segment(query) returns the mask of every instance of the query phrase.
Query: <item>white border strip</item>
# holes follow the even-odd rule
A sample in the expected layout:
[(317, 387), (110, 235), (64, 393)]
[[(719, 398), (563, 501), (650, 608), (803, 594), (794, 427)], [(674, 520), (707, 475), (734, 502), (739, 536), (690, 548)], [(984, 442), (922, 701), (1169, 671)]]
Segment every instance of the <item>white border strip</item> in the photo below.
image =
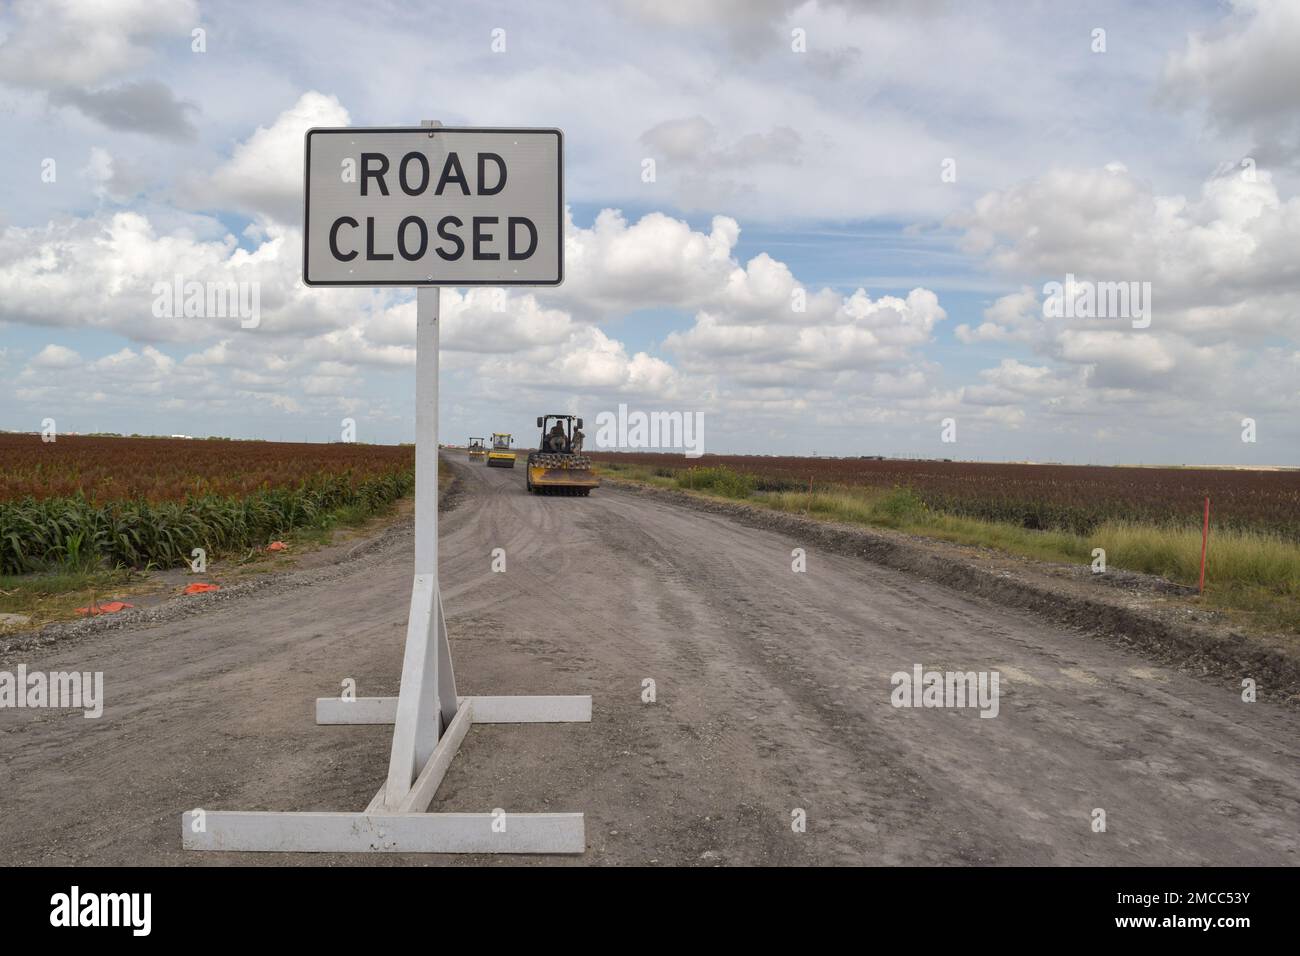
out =
[[(523, 723), (590, 722), (592, 712), (591, 695), (541, 696), (488, 696), (458, 697), (458, 708), (472, 701), (474, 723)], [(371, 697), (348, 701), (340, 698), (317, 698), (316, 703), (316, 723), (326, 725), (394, 724), (396, 715), (397, 697)]]
[(182, 815), (183, 847), (190, 850), (259, 852), (418, 853), (505, 853), (582, 854), (585, 849), (585, 827), (582, 813), (453, 813), (371, 814), (316, 812), (260, 812), (206, 811), (203, 831), (193, 832), (191, 811)]

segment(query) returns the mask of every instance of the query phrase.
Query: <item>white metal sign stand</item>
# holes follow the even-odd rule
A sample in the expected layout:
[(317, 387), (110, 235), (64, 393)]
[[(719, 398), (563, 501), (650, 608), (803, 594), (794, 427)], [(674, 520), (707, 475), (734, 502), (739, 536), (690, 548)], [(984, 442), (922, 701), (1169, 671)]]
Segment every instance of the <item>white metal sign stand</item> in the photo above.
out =
[(317, 724), (394, 724), (388, 777), (363, 812), (251, 812), (192, 810), (182, 815), (183, 848), (197, 850), (299, 852), (565, 853), (583, 853), (586, 847), (583, 813), (430, 813), (426, 811), (472, 723), (590, 722), (591, 696), (457, 696), (438, 578), (438, 408), (439, 286), (424, 286), (417, 289), (415, 566), (400, 688), (398, 698), (317, 699)]

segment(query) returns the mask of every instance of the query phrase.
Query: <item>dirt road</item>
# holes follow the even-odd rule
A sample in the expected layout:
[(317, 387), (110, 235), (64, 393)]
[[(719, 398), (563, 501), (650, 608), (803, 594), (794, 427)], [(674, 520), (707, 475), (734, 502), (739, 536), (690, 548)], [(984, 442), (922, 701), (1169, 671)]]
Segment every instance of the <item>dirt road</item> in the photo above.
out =
[[(585, 811), (589, 852), (577, 858), (513, 858), (489, 862), (741, 864), (1294, 864), (1300, 861), (1300, 720), (1294, 712), (1203, 683), (1087, 637), (861, 560), (808, 551), (806, 573), (792, 572), (793, 539), (606, 486), (587, 499), (528, 497), (521, 472), (461, 466), (465, 497), (442, 521), (442, 576), (460, 693), (590, 693), (595, 700), (592, 724), (474, 727), (432, 807), (447, 810)], [(351, 560), (292, 573), (274, 585), (155, 626), (115, 630), (0, 661), (1, 669), (104, 671), (107, 702), (100, 720), (57, 711), (0, 710), (0, 863), (297, 863), (462, 864), (485, 859), (197, 854), (180, 850), (179, 816), (185, 809), (359, 810), (386, 775), (388, 727), (316, 727), (311, 702), (353, 677), (362, 696), (397, 692), (411, 567), (411, 533), (406, 524)], [(998, 671), (1001, 691), (997, 718), (983, 720), (974, 709), (895, 709), (889, 676), (918, 664), (929, 670)], [(505, 549), (507, 572), (490, 571), (492, 548)], [(807, 832), (792, 832), (794, 810), (806, 811)], [(1094, 808), (1106, 813), (1106, 832), (1092, 832)], [(642, 703), (646, 678), (655, 681), (656, 702)]]

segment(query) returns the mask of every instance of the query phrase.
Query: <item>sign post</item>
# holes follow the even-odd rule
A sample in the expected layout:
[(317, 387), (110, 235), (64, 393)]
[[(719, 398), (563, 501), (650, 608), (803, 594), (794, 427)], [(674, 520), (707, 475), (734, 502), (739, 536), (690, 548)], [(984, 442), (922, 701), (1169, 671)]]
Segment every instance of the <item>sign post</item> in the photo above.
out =
[(586, 831), (582, 813), (430, 813), (426, 810), (472, 723), (589, 722), (590, 696), (457, 696), (438, 575), (438, 365), (440, 285), (557, 285), (563, 278), (563, 194), (562, 133), (552, 129), (452, 129), (428, 120), (421, 127), (370, 129), (312, 129), (306, 135), (303, 281), (308, 285), (347, 286), (400, 285), (417, 286), (415, 564), (400, 687), (398, 698), (317, 699), (318, 724), (394, 724), (388, 776), (366, 809), (360, 813), (189, 811), (182, 816), (183, 847), (198, 850), (352, 852), (583, 853)]

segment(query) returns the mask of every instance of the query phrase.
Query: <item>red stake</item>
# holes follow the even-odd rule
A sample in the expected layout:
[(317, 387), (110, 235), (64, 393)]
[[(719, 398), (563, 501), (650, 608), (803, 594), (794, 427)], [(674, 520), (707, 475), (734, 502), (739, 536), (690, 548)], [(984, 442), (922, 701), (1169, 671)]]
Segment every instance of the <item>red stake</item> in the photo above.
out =
[(1204, 588), (1205, 566), (1208, 542), (1208, 537), (1210, 510), (1210, 498), (1206, 496), (1204, 508), (1203, 537), (1200, 568), (1200, 576), (1198, 588), (1198, 593), (1203, 593)]

